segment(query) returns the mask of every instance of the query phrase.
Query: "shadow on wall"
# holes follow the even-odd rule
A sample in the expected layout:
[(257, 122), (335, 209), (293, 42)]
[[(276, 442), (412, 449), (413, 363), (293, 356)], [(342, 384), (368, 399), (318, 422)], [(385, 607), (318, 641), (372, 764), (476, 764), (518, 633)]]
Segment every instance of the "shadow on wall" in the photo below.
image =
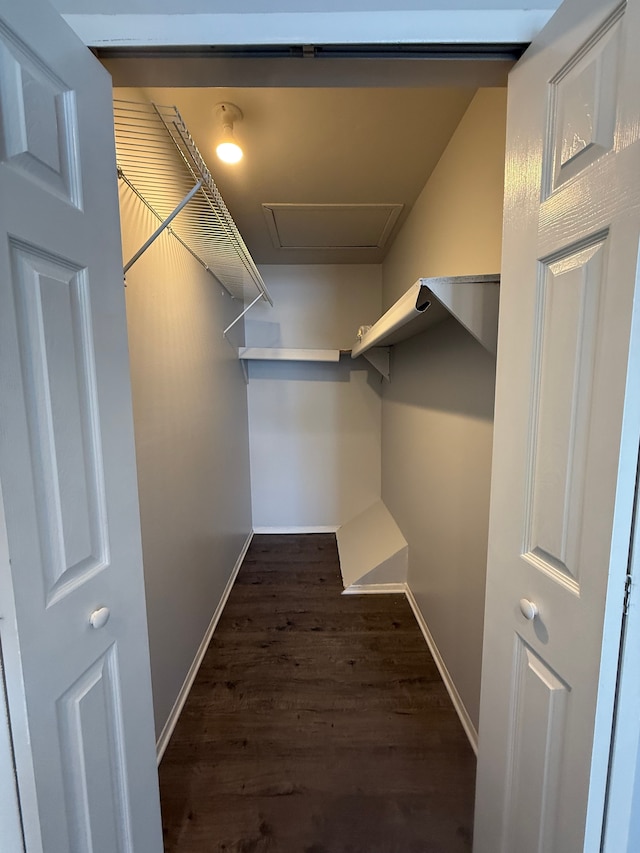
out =
[(348, 357), (342, 357), (340, 362), (307, 362), (285, 361), (249, 361), (249, 379), (264, 380), (312, 382), (350, 382), (352, 365)]
[(321, 361), (317, 362), (309, 361), (249, 361), (249, 379), (272, 379), (284, 382), (352, 382), (352, 374), (367, 371), (367, 385), (379, 394), (382, 392), (384, 381), (378, 372), (363, 358), (353, 359), (348, 355), (342, 355), (339, 362), (329, 361)]
[(493, 422), (495, 375), (496, 359), (453, 319), (448, 319), (404, 343), (392, 348), (391, 383), (385, 384), (383, 394), (385, 401), (415, 409), (425, 409), (451, 413), (474, 419)]
[(355, 360), (351, 359), (350, 355), (342, 355), (339, 362), (321, 362), (249, 361), (249, 378), (257, 380), (269, 380), (310, 382), (334, 382), (351, 383), (353, 374), (360, 374), (365, 370), (367, 374), (367, 384), (380, 395), (382, 393), (384, 382), (381, 376), (363, 357)]
[(396, 348), (391, 384), (386, 386), (383, 401), (382, 436), (382, 496), (409, 545), (408, 582), (423, 617), (440, 652), (473, 725), (477, 727), (478, 717), (490, 486), (495, 382), (495, 358), (452, 318)]

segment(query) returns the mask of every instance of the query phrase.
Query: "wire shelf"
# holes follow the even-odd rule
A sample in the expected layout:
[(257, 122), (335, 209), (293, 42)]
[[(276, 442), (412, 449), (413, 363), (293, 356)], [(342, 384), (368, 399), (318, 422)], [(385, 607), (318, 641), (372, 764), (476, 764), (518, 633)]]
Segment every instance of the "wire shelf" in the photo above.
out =
[(191, 199), (175, 217), (168, 229), (233, 297), (244, 302), (259, 295), (273, 304), (265, 284), (221, 196), (219, 191), (178, 110), (174, 107), (120, 100), (114, 100), (115, 136), (119, 176), (161, 222), (166, 220), (200, 181), (200, 186)]

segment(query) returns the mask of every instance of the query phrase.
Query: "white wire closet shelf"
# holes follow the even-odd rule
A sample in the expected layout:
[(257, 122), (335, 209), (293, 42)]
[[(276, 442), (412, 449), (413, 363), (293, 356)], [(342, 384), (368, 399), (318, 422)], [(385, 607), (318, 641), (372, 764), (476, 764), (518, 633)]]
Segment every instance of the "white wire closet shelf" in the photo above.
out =
[[(223, 199), (178, 110), (174, 107), (115, 99), (114, 104), (115, 133), (118, 175), (162, 223), (182, 244), (220, 283), (233, 297), (244, 302), (261, 298), (273, 304), (265, 284), (225, 204)], [(159, 229), (125, 267), (130, 267), (159, 233)]]

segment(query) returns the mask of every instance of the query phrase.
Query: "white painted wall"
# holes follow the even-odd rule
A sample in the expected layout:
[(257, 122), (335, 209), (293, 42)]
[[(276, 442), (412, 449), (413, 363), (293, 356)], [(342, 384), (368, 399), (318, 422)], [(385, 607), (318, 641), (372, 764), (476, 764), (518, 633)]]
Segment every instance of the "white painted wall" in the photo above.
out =
[[(249, 411), (253, 515), (255, 528), (335, 528), (380, 499), (381, 398), (379, 377), (361, 360), (354, 362), (348, 356), (336, 364), (254, 362), (250, 364)], [(247, 315), (246, 344), (257, 346), (347, 349), (352, 346), (359, 324), (372, 323), (381, 313), (381, 267), (374, 265), (295, 265), (260, 267), (276, 307), (258, 306)]]
[[(243, 546), (251, 530), (250, 483), (246, 387), (234, 349), (223, 339), (222, 330), (238, 314), (238, 306), (174, 238), (164, 233), (127, 274), (127, 310), (144, 563), (156, 729), (159, 735), (167, 720)], [(124, 254), (127, 260), (157, 226), (157, 222), (126, 187), (121, 187), (121, 207)]]
[[(449, 320), (394, 348), (392, 383), (384, 388), (382, 430), (382, 497), (409, 543), (408, 583), (473, 724), (477, 727), (478, 716), (488, 523), (495, 361), (455, 320)], [(497, 89), (478, 91), (383, 264), (383, 303), (387, 308), (420, 276), (493, 273), (500, 269), (506, 91)]]

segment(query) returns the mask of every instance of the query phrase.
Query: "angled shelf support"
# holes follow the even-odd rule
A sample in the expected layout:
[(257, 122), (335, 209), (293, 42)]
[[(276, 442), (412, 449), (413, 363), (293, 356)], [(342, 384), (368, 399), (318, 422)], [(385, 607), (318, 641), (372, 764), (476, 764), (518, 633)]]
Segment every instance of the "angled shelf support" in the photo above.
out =
[(390, 347), (373, 347), (364, 353), (363, 357), (377, 370), (384, 379), (390, 382)]
[(259, 301), (264, 298), (261, 292), (248, 306), (246, 306), (242, 312), (224, 329), (223, 334), (225, 337), (232, 327), (238, 323), (255, 304)]

